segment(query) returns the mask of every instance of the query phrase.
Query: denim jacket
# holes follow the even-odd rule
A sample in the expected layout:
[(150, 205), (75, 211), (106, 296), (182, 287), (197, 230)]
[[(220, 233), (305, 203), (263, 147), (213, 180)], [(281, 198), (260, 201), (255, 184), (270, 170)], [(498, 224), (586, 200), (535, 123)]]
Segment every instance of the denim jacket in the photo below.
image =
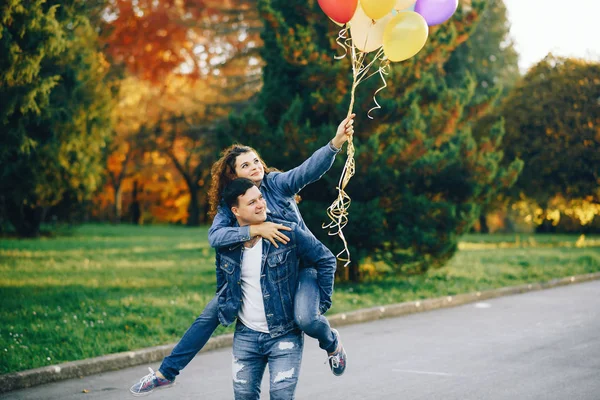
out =
[[(271, 221), (289, 226), (293, 230), (284, 232), (291, 240), (286, 244), (280, 244), (277, 249), (267, 240), (263, 240), (263, 248), (261, 272), (261, 285), (267, 321), (271, 337), (277, 337), (285, 334), (297, 328), (294, 321), (294, 300), (300, 264), (315, 266), (322, 280), (320, 285), (321, 295), (321, 301), (330, 304), (333, 291), (336, 260), (333, 254), (309, 232), (302, 229), (296, 223), (267, 218)], [(216, 263), (217, 284), (218, 292), (218, 311), (219, 321), (226, 326), (232, 324), (236, 319), (242, 302), (241, 279), (242, 252), (243, 242), (227, 247), (217, 248)]]
[[(260, 188), (262, 194), (266, 202), (270, 215), (275, 218), (297, 223), (302, 229), (308, 230), (301, 216), (294, 196), (305, 186), (320, 179), (331, 167), (339, 150), (334, 150), (330, 142), (316, 151), (298, 167), (286, 172), (271, 172), (265, 175)], [(211, 247), (217, 248), (243, 242), (250, 240), (250, 231), (249, 226), (235, 227), (235, 217), (227, 207), (223, 205), (219, 209), (209, 230), (208, 240)]]

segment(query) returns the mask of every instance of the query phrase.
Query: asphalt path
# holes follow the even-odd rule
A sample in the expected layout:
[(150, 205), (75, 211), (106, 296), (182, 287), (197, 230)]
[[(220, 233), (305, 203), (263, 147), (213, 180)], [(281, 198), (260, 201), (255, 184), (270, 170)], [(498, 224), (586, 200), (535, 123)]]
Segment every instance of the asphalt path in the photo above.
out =
[[(300, 400), (408, 399), (417, 400), (600, 400), (600, 281), (594, 281), (427, 312), (340, 328), (340, 334), (349, 356), (347, 372), (341, 377), (334, 377), (329, 371), (324, 353), (313, 339), (306, 337), (303, 362), (296, 398)], [(178, 378), (175, 387), (150, 394), (147, 399), (232, 399), (231, 348), (199, 354)], [(130, 386), (148, 372), (145, 365), (133, 368), (50, 384), (0, 395), (4, 399), (134, 399), (128, 392)], [(263, 383), (263, 398), (268, 399), (268, 370)]]

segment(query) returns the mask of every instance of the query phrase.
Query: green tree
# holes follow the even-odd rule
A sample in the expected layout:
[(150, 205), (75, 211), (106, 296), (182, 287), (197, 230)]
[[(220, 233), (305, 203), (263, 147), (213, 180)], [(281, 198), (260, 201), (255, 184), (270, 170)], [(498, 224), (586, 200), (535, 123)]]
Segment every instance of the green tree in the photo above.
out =
[(548, 56), (530, 69), (497, 110), (479, 123), (479, 128), (485, 131), (496, 118), (504, 118), (506, 132), (502, 147), (508, 159), (518, 157), (526, 163), (522, 173), (508, 195), (514, 201), (524, 196), (532, 200), (545, 210), (555, 196), (560, 195), (568, 201), (589, 197), (595, 202), (599, 202), (598, 189), (600, 182), (600, 63)]
[[(456, 78), (456, 84), (461, 86), (462, 78), (465, 74), (471, 74), (476, 83), (475, 94), (471, 105), (467, 107), (469, 114), (469, 119), (475, 120), (482, 117), (500, 103), (521, 76), (518, 67), (518, 54), (515, 49), (510, 34), (510, 25), (508, 20), (506, 7), (503, 0), (490, 0), (470, 38), (459, 46), (452, 54), (445, 68), (450, 78)], [(496, 196), (483, 208), (479, 218), (481, 232), (485, 233), (489, 232), (486, 219), (486, 214), (501, 207), (505, 204), (505, 199), (501, 196)], [(489, 126), (479, 133), (475, 126), (473, 133), (477, 139), (489, 135)], [(492, 107), (489, 107), (489, 99), (493, 99)], [(481, 102), (484, 106), (480, 107)]]
[[(359, 87), (355, 109), (359, 114), (356, 126), (356, 174), (346, 190), (351, 197), (350, 220), (344, 232), (351, 248), (352, 260), (349, 276), (352, 280), (360, 279), (358, 262), (368, 257), (396, 273), (403, 274), (423, 272), (428, 268), (440, 266), (454, 254), (459, 236), (468, 231), (479, 214), (481, 206), (497, 191), (513, 182), (519, 170), (519, 163), (510, 163), (508, 168), (498, 168), (503, 154), (498, 150), (503, 134), (502, 124), (496, 124), (485, 137), (475, 141), (471, 133), (469, 109), (476, 105), (480, 110), (493, 104), (493, 96), (476, 100), (476, 81), (466, 71), (459, 76), (445, 72), (451, 54), (470, 37), (485, 7), (484, 0), (464, 3), (450, 22), (432, 29), (426, 47), (413, 59), (392, 66), (388, 88), (378, 96), (383, 109), (373, 113), (375, 120), (370, 122), (364, 114), (372, 105), (372, 95), (381, 82), (370, 80)], [(259, 9), (265, 24), (262, 55), (265, 62), (263, 74), (264, 85), (254, 106), (242, 115), (232, 115), (223, 136), (228, 141), (232, 139), (255, 146), (269, 163), (279, 168), (287, 169), (297, 165), (334, 134), (336, 125), (347, 113), (351, 76), (349, 60), (335, 61), (333, 56), (337, 50), (335, 26), (320, 12), (316, 1), (282, 0), (259, 0)], [(308, 226), (335, 251), (341, 249), (341, 243), (327, 238), (327, 234), (317, 228), (326, 221), (325, 210), (337, 195), (335, 189), (344, 157), (339, 155), (336, 167), (317, 183), (309, 186), (301, 194), (304, 200), (300, 205)]]
[(110, 115), (111, 93), (105, 81), (107, 66), (97, 47), (97, 35), (87, 16), (96, 10), (93, 4), (82, 0), (62, 1), (32, 1), (11, 0), (4, 3), (1, 10), (0, 43), (0, 96), (3, 100), (0, 106), (0, 122), (2, 129), (0, 140), (0, 192), (3, 196), (7, 217), (19, 234), (25, 236), (36, 236), (46, 210), (66, 199), (76, 199), (79, 203), (87, 200), (99, 185), (103, 165), (102, 150), (110, 136)]

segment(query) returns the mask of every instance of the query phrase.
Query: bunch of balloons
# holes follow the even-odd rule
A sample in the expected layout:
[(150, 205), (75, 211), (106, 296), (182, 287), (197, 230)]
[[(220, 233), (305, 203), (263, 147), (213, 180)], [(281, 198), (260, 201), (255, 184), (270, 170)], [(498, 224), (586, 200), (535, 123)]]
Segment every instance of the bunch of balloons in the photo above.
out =
[(339, 25), (349, 25), (354, 45), (362, 52), (371, 52), (382, 47), (388, 60), (394, 62), (403, 61), (412, 57), (418, 53), (426, 43), (428, 35), (428, 27), (443, 23), (453, 15), (458, 5), (458, 0), (333, 0), (318, 0), (320, 7), (329, 18)]
[[(318, 0), (320, 7), (329, 18), (341, 27), (337, 42), (346, 52), (339, 59), (345, 57), (350, 49), (353, 78), (348, 116), (352, 114), (357, 86), (366, 79), (379, 74), (384, 85), (376, 91), (373, 98), (376, 105), (366, 114), (371, 118), (371, 111), (380, 107), (375, 97), (377, 93), (387, 87), (385, 76), (389, 68), (389, 63), (407, 60), (417, 54), (426, 43), (430, 26), (443, 23), (453, 15), (459, 5), (457, 0)], [(347, 158), (337, 187), (338, 197), (326, 211), (331, 221), (322, 227), (329, 230), (329, 234), (339, 236), (345, 248), (336, 257), (341, 261), (345, 261), (345, 266), (350, 264), (350, 254), (342, 230), (348, 222), (348, 212), (351, 200), (345, 189), (355, 172), (354, 147), (351, 136), (348, 141)], [(378, 62), (380, 63), (377, 73), (369, 74), (369, 69)], [(372, 57), (367, 55), (372, 52), (376, 53)]]

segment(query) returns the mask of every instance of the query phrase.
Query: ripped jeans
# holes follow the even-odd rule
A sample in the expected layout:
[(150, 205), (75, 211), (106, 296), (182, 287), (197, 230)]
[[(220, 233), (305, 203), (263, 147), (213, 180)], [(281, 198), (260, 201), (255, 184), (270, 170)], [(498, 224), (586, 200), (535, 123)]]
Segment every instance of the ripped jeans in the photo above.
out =
[(300, 371), (303, 348), (303, 334), (298, 330), (273, 338), (268, 334), (255, 331), (245, 326), (238, 319), (233, 342), (233, 358), (232, 367), (234, 396), (235, 400), (260, 400), (261, 383), (267, 362), (269, 366), (270, 380), (270, 400), (293, 400)]

